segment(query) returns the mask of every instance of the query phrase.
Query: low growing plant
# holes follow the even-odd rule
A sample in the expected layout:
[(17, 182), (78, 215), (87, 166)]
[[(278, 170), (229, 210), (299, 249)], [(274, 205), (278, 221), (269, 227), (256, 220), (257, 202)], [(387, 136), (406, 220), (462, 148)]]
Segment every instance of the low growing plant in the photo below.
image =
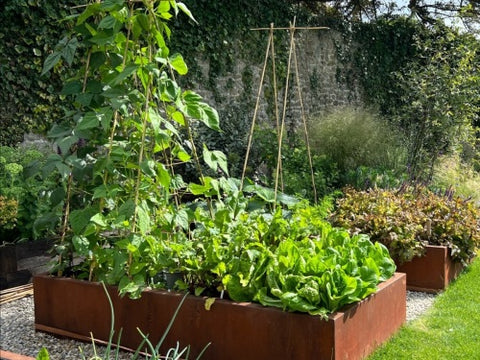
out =
[(392, 190), (371, 189), (367, 191), (358, 191), (350, 188), (345, 190), (344, 197), (338, 200), (336, 209), (331, 218), (334, 224), (349, 229), (350, 233), (364, 233), (369, 235), (373, 241), (377, 241), (386, 245), (394, 259), (400, 262), (410, 261), (413, 257), (424, 255), (424, 245), (444, 245), (451, 249), (452, 258), (466, 263), (476, 255), (476, 251), (480, 246), (480, 210), (470, 201), (455, 197), (450, 194), (438, 195), (424, 188), (417, 188), (405, 187), (400, 189)]
[(226, 231), (217, 231), (218, 227), (204, 227), (195, 231), (197, 253), (194, 256), (196, 269), (208, 269), (210, 276), (216, 275), (218, 287), (225, 290), (230, 298), (236, 301), (252, 301), (290, 311), (298, 311), (325, 316), (346, 304), (359, 301), (375, 291), (378, 283), (391, 277), (396, 268), (385, 247), (379, 243), (374, 244), (364, 235), (351, 236), (345, 230), (333, 228), (324, 219), (324, 209), (299, 203), (290, 210), (284, 210), (280, 207), (273, 213), (258, 212), (240, 214), (237, 221), (228, 222)]

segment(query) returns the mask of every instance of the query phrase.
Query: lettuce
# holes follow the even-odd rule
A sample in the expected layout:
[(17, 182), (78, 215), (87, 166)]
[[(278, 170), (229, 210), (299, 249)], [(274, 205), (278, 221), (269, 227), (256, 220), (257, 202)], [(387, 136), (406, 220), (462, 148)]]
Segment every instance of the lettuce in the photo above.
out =
[[(357, 302), (375, 292), (379, 282), (384, 281), (392, 276), (396, 268), (385, 246), (378, 243), (373, 244), (366, 235), (350, 236), (346, 230), (331, 227), (327, 222), (316, 219), (306, 226), (307, 219), (301, 217), (311, 213), (303, 209), (281, 222), (281, 226), (274, 229), (268, 227), (269, 223), (263, 217), (261, 221), (262, 232), (275, 235), (277, 245), (273, 247), (271, 241), (266, 244), (258, 241), (248, 244), (241, 250), (241, 254), (230, 262), (229, 274), (222, 279), (230, 297), (236, 301), (256, 301), (265, 306), (279, 307), (287, 311), (297, 311), (324, 316), (339, 309), (345, 305)], [(279, 221), (272, 218), (270, 226)], [(256, 239), (262, 239), (261, 233)]]

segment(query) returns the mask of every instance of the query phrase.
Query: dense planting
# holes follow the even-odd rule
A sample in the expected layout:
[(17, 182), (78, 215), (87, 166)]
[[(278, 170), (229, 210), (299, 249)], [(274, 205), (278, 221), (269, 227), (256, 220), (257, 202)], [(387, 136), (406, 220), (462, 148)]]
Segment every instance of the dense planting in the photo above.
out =
[[(43, 177), (40, 173), (41, 167), (46, 161), (47, 154), (34, 148), (0, 146), (0, 195), (1, 201), (0, 212), (11, 221), (0, 222), (1, 241), (12, 242), (22, 239), (35, 239), (51, 234), (61, 214), (61, 209), (56, 207), (61, 200), (56, 203), (53, 202), (58, 185), (53, 175), (47, 174)], [(50, 213), (53, 217), (45, 216)]]
[[(86, 59), (75, 77), (66, 80), (62, 93), (72, 100), (72, 109), (62, 123), (55, 125), (49, 133), (59, 151), (49, 156), (43, 169), (57, 173), (63, 184), (63, 217), (60, 226), (60, 238), (56, 248), (58, 254), (57, 275), (66, 275), (118, 285), (120, 293), (138, 297), (144, 288), (165, 286), (161, 274), (180, 272), (184, 276), (175, 286), (200, 294), (227, 293), (232, 299), (255, 301), (289, 310), (325, 315), (346, 304), (358, 301), (375, 291), (377, 284), (393, 275), (395, 266), (383, 245), (374, 245), (364, 236), (350, 237), (347, 232), (334, 229), (321, 219), (326, 215), (325, 207), (315, 208), (299, 203), (296, 199), (252, 183), (247, 178), (243, 184), (230, 177), (225, 154), (220, 151), (196, 146), (193, 128), (203, 127), (209, 131), (220, 131), (219, 114), (192, 91), (181, 89), (174, 77), (187, 74), (188, 68), (181, 54), (171, 54), (167, 44), (171, 31), (167, 24), (174, 15), (183, 13), (193, 22), (193, 17), (184, 4), (173, 1), (143, 4), (113, 0), (89, 5), (77, 19), (75, 30), (61, 40), (55, 50), (45, 61), (43, 73), (49, 73), (62, 59), (73, 65), (76, 52)], [(198, 173), (187, 181), (182, 175), (186, 168), (195, 168)], [(73, 259), (83, 260), (74, 266)]]
[[(259, 227), (249, 226), (254, 232), (248, 238), (248, 243), (228, 262), (227, 273), (223, 280), (230, 297), (238, 301), (257, 301), (264, 305), (280, 307), (284, 309), (325, 315), (338, 309), (347, 304), (359, 301), (375, 291), (378, 283), (392, 277), (395, 266), (384, 246), (378, 243), (372, 244), (366, 235), (357, 235), (350, 237), (346, 231), (333, 228), (326, 222), (321, 220), (317, 208), (298, 208), (286, 219), (281, 217), (281, 212), (277, 212), (269, 222), (264, 220), (267, 226), (260, 232)], [(275, 231), (276, 245), (268, 245), (268, 234)], [(237, 242), (237, 232), (230, 235)]]
[(351, 189), (347, 189), (343, 198), (338, 200), (337, 209), (332, 217), (334, 224), (348, 228), (351, 233), (361, 232), (370, 235), (373, 241), (379, 241), (386, 245), (393, 258), (401, 262), (408, 261), (415, 257), (424, 254), (424, 244), (437, 245), (445, 245), (451, 249), (453, 258), (467, 263), (475, 254), (476, 249), (480, 246), (480, 211), (472, 202), (447, 194), (445, 196), (437, 195), (426, 189), (409, 189), (391, 190), (372, 189), (368, 191), (359, 191)]

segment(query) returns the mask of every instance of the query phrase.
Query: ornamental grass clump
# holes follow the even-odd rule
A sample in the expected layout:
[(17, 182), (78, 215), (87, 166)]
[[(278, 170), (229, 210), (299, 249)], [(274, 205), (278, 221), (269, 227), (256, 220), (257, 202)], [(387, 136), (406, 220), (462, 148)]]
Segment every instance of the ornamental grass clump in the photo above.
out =
[(373, 241), (377, 241), (386, 245), (394, 259), (401, 263), (406, 262), (417, 256), (422, 256), (425, 251), (425, 245), (443, 245), (451, 249), (451, 255), (455, 260), (467, 263), (473, 258), (480, 245), (480, 210), (470, 201), (455, 197), (451, 194), (438, 195), (424, 188), (406, 188), (394, 190), (371, 189), (367, 191), (359, 191), (352, 189), (346, 189), (343, 197), (337, 201), (337, 207), (331, 218), (334, 224), (349, 229), (350, 233), (364, 233), (369, 235)]

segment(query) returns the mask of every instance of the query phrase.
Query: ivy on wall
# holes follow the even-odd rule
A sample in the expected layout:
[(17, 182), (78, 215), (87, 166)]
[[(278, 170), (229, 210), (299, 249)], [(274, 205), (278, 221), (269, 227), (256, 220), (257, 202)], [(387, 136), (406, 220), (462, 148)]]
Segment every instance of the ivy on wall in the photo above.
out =
[(58, 21), (75, 11), (72, 7), (85, 1), (63, 0), (54, 1), (44, 0), (10, 0), (1, 3), (0, 8), (0, 102), (3, 106), (0, 110), (0, 145), (13, 145), (21, 141), (25, 132), (33, 131), (41, 133), (48, 129), (53, 122), (63, 115), (61, 98), (57, 95), (61, 87), (60, 76), (68, 70), (59, 65), (50, 78), (40, 76), (44, 60), (55, 45), (68, 24)]

